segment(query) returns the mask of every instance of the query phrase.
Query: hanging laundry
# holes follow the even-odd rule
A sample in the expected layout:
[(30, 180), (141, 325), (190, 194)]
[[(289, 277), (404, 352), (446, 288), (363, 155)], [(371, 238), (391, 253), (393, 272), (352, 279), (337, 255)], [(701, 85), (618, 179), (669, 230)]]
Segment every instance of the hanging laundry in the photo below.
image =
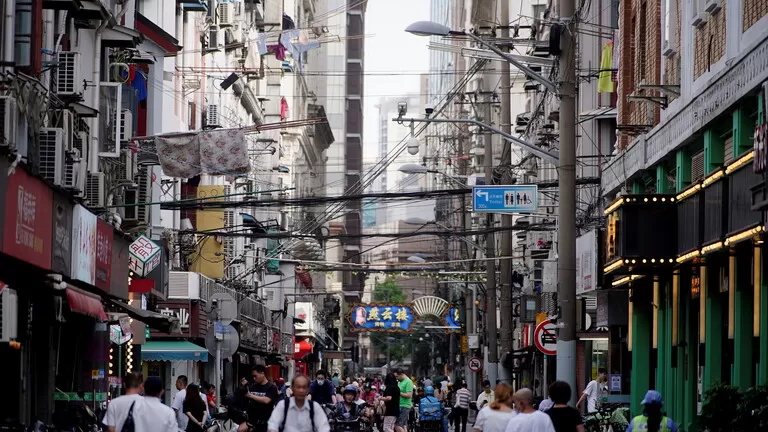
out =
[(304, 45), (310, 43), (309, 34), (307, 30), (301, 30), (299, 34), (298, 41), (299, 44), (303, 44)]
[(603, 48), (598, 79), (598, 92), (603, 93), (614, 93), (614, 83), (612, 79), (612, 64), (613, 42), (609, 40)]
[(259, 33), (256, 39), (255, 38), (255, 42), (258, 48), (259, 55), (265, 55), (269, 52), (266, 41), (267, 37), (267, 33)]
[[(300, 74), (303, 70), (303, 61), (302, 61), (304, 53), (320, 47), (320, 43), (317, 41), (309, 41), (306, 43), (301, 43), (301, 32), (298, 30), (284, 31), (280, 37), (280, 44), (292, 55)], [(296, 44), (292, 41), (296, 39)]]
[(200, 160), (204, 171), (211, 175), (234, 174), (246, 174), (250, 172), (250, 161), (247, 152), (247, 144), (242, 130), (238, 129), (226, 129), (222, 130), (214, 130), (202, 132), (199, 136), (200, 152)]
[(288, 116), (289, 109), (287, 101), (285, 97), (281, 97), (280, 106), (280, 114), (281, 120), (285, 120), (289, 117)]
[(285, 60), (285, 56), (286, 50), (285, 46), (281, 44), (279, 44), (269, 45), (267, 48), (268, 52), (272, 52), (276, 55), (275, 56), (276, 59), (281, 61)]
[(193, 135), (157, 137), (155, 143), (161, 166), (165, 175), (181, 178), (190, 178), (200, 174), (202, 172), (201, 165), (201, 160), (200, 147), (197, 135)]
[(296, 28), (295, 23), (292, 18), (288, 15), (287, 14), (283, 14), (282, 19), (282, 29), (285, 30), (291, 30)]

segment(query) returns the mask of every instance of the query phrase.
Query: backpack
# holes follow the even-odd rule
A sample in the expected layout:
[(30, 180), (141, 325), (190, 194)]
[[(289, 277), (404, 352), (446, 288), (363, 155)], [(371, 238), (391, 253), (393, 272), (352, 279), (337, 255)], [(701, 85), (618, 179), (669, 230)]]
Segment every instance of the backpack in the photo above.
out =
[[(290, 398), (289, 398), (282, 401), (284, 404), (283, 417), (279, 432), (284, 432), (285, 427), (288, 415), (289, 408), (290, 402)], [(309, 402), (309, 410), (310, 420), (312, 427), (312, 432), (316, 432), (316, 429), (314, 421), (314, 410), (315, 402), (309, 400), (305, 400), (305, 403)]]

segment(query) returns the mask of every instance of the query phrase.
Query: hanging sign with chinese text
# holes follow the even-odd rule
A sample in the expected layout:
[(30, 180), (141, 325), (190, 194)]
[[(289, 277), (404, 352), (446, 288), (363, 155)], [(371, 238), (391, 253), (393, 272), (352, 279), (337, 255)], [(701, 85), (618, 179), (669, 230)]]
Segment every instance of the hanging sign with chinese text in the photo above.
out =
[(129, 259), (129, 269), (140, 276), (146, 276), (161, 263), (162, 255), (160, 247), (146, 236), (142, 235), (130, 245), (129, 250), (130, 254)]
[(351, 309), (351, 314), (349, 318), (352, 331), (406, 331), (411, 330), (411, 327), (415, 320), (414, 314), (410, 306), (397, 304), (369, 304), (367, 305), (354, 305)]

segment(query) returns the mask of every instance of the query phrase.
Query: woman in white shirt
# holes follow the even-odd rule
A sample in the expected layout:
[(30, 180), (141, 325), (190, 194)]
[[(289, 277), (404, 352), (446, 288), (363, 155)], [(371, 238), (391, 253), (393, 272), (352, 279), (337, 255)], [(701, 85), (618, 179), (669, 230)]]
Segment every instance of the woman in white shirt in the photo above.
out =
[(512, 387), (507, 384), (501, 383), (496, 386), (494, 393), (494, 401), (484, 407), (478, 412), (475, 423), (473, 427), (473, 432), (504, 432), (509, 421), (516, 413), (513, 409)]

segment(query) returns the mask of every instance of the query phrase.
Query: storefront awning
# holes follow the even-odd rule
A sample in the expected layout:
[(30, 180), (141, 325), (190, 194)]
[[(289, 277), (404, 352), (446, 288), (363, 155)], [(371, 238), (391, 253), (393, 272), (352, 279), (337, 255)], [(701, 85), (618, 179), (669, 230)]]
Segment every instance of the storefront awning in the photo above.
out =
[(142, 360), (151, 361), (175, 361), (182, 360), (208, 362), (208, 351), (204, 348), (187, 341), (148, 341), (141, 347), (141, 352)]
[(66, 289), (67, 302), (71, 311), (77, 313), (83, 314), (102, 321), (107, 321), (107, 317), (100, 297), (86, 292), (70, 286), (69, 285)]
[(115, 307), (134, 319), (142, 322), (152, 329), (171, 335), (181, 333), (179, 318), (168, 316), (158, 313), (133, 307), (115, 298), (106, 298), (110, 305)]
[(312, 352), (314, 347), (310, 341), (306, 339), (303, 339), (296, 342), (295, 344), (294, 359), (298, 360), (303, 358)]

